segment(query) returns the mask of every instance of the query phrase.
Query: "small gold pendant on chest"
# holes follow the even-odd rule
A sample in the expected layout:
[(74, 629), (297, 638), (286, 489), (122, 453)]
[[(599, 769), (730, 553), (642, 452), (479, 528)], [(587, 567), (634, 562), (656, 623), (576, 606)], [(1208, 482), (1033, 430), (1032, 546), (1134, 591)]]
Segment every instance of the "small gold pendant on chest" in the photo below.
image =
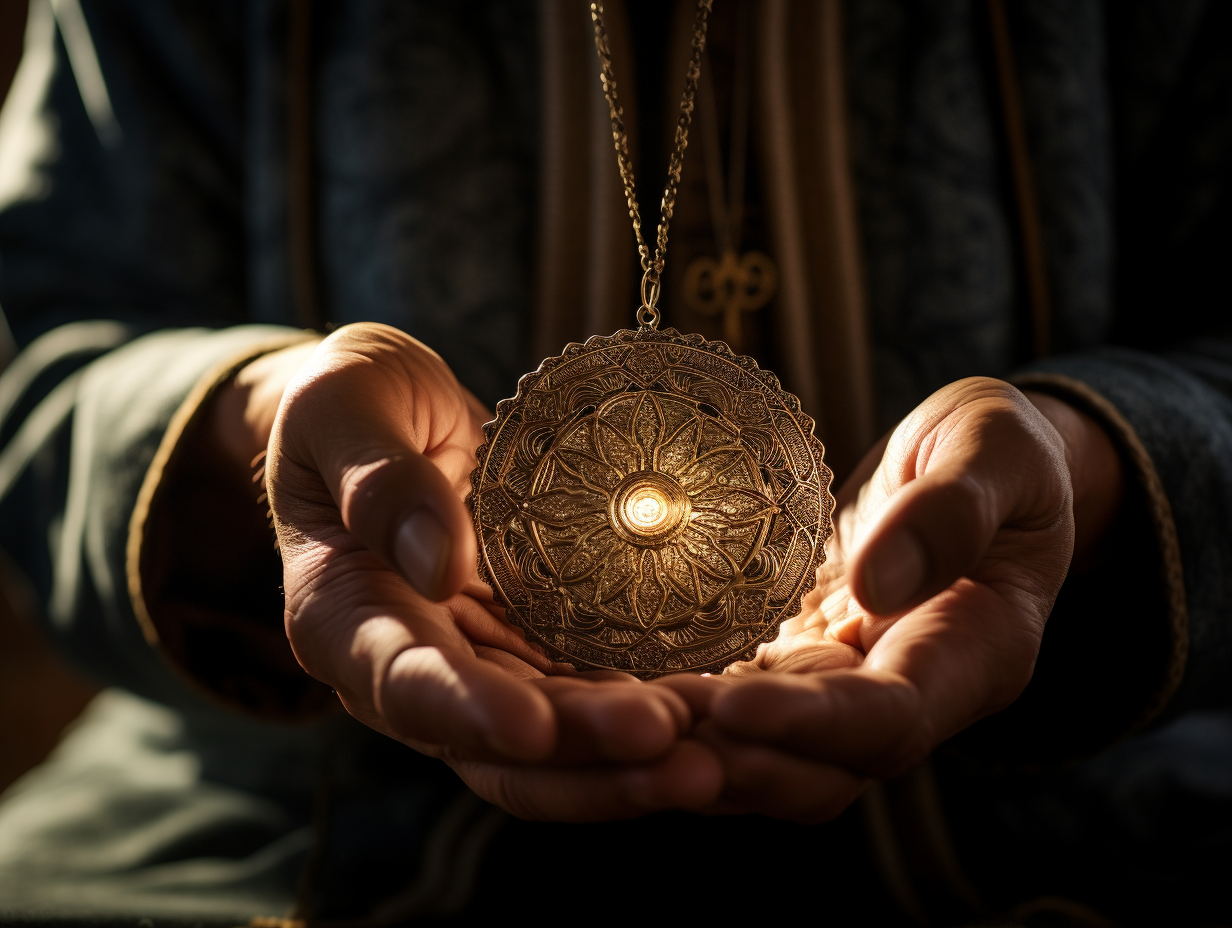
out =
[(724, 339), (733, 350), (738, 352), (742, 349), (744, 314), (761, 309), (772, 299), (777, 288), (777, 271), (772, 260), (762, 252), (752, 251), (739, 256), (732, 250), (727, 250), (718, 260), (709, 256), (697, 257), (686, 268), (683, 290), (685, 305), (699, 314), (722, 317)]

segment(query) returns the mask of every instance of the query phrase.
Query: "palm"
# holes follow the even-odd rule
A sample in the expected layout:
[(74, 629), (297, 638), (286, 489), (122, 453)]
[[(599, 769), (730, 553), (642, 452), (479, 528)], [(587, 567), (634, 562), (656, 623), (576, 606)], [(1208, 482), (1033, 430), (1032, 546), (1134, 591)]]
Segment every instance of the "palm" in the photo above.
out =
[[(863, 666), (901, 675), (916, 687), (923, 685), (937, 689), (936, 697), (957, 708), (967, 706), (944, 730), (931, 732), (936, 741), (948, 736), (988, 711), (979, 695), (996, 689), (988, 671), (1018, 679), (1032, 668), (1043, 627), (1038, 592), (1056, 585), (1058, 566), (1064, 577), (1064, 568), (1056, 558), (1040, 559), (1036, 553), (1052, 544), (1047, 532), (1005, 528), (999, 531), (977, 566), (947, 589), (900, 616), (882, 621), (869, 614), (855, 598), (845, 573), (841, 533), (830, 545), (830, 561), (822, 571), (817, 589), (804, 600), (802, 614), (784, 623), (776, 641), (761, 649), (752, 661), (728, 669), (735, 677), (758, 673), (820, 673)], [(848, 533), (857, 527), (847, 520)]]

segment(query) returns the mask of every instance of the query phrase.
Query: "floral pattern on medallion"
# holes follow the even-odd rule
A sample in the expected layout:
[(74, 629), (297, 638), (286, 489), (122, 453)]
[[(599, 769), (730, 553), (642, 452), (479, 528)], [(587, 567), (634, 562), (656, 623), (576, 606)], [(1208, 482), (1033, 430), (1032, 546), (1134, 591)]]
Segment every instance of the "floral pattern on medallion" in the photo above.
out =
[[(608, 400), (564, 429), (538, 465), (522, 512), (530, 537), (555, 578), (567, 590), (565, 623), (586, 629), (600, 622), (636, 633), (682, 625), (698, 619), (726, 625), (733, 620), (724, 597), (742, 581), (765, 539), (776, 507), (753, 455), (740, 443), (737, 429), (698, 409), (698, 404), (674, 395), (637, 390)], [(689, 515), (664, 541), (644, 547), (620, 536), (611, 513), (612, 496), (626, 479), (648, 472), (679, 485), (688, 497)]]

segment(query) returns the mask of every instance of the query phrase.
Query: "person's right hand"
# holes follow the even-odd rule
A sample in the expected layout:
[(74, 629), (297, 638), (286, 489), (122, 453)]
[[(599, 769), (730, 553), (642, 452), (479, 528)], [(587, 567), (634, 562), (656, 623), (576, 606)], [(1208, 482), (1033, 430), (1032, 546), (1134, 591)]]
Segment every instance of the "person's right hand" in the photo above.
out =
[(1123, 478), (1119, 455), (1101, 425), (1072, 406), (1044, 394), (1025, 395), (1010, 384), (989, 378), (968, 378), (941, 388), (915, 409), (868, 455), (838, 494), (835, 527), (817, 589), (804, 598), (801, 614), (782, 623), (777, 640), (761, 646), (752, 661), (730, 665), (720, 678), (668, 677), (662, 682), (688, 697), (700, 722), (696, 733), (725, 760), (724, 801), (715, 811), (755, 812), (813, 823), (833, 818), (872, 780), (898, 776), (920, 763), (939, 744), (980, 719), (998, 712), (1017, 699), (1033, 675), (1045, 626), (1076, 551), (1080, 560), (1094, 556), (1116, 517)]
[(720, 790), (721, 768), (709, 750), (682, 737), (691, 724), (688, 708), (676, 693), (619, 674), (577, 675), (551, 663), (508, 624), (477, 573), (475, 532), (464, 501), (487, 413), (435, 353), (395, 328), (360, 323), (339, 329), (301, 358), (285, 389), (251, 389), (249, 397), (280, 397), (268, 443), (266, 479), (284, 564), (287, 634), (297, 658), (311, 675), (333, 687), (349, 713), (380, 732), (449, 762), (480, 795), (523, 817), (575, 820), (621, 818), (669, 807), (697, 807), (712, 801)]

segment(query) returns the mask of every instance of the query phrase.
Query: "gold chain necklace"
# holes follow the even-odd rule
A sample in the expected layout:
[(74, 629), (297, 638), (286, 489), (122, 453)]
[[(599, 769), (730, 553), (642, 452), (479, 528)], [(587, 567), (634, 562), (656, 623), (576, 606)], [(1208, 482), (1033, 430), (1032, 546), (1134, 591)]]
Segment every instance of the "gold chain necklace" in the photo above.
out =
[(512, 621), (553, 658), (586, 669), (616, 669), (647, 678), (675, 671), (716, 672), (775, 637), (780, 621), (799, 612), (801, 597), (813, 588), (831, 530), (830, 474), (811, 420), (772, 374), (722, 343), (657, 327), (666, 246), (692, 113), (712, 0), (698, 0), (689, 64), (653, 255), (644, 238), (601, 3), (590, 4), (603, 87), (609, 105), (615, 149), (643, 269), (638, 327), (572, 344), (520, 380), (516, 397), (500, 402), (479, 449), (469, 498), (479, 543), (479, 570)]
[(618, 167), (623, 184), (643, 272), (641, 291), (642, 305), (636, 314), (639, 325), (657, 328), (660, 317), (656, 304), (661, 293), (661, 277), (665, 259), (669, 224), (673, 214), (694, 106), (694, 100), (700, 75), (700, 62), (704, 50), (708, 18), (714, 0), (698, 0), (692, 39), (692, 50), (675, 131), (674, 147), (670, 158), (653, 259), (642, 232), (641, 221), (622, 110), (617, 101), (617, 88), (603, 15), (602, 1), (591, 3), (591, 16), (594, 27), (596, 49), (600, 63), (600, 76), (609, 111)]

